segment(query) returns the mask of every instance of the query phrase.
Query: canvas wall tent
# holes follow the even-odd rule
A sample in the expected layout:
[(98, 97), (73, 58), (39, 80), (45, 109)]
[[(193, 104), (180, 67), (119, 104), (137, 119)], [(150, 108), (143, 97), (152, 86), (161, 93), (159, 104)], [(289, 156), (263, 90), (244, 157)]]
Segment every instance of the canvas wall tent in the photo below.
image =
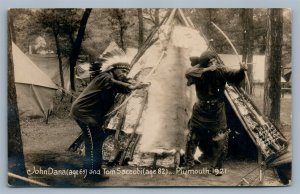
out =
[[(254, 55), (253, 58), (253, 86), (252, 95), (257, 96), (263, 96), (264, 92), (265, 72), (265, 56), (263, 55)], [(238, 69), (239, 67), (239, 62), (236, 56), (237, 55), (227, 54), (219, 54), (220, 58), (221, 58), (225, 65), (232, 69)], [(282, 97), (284, 94), (284, 90), (288, 90), (290, 89), (285, 86), (289, 83), (285, 83), (288, 81), (283, 77), (281, 77), (281, 84), (282, 88), (281, 93), (282, 91)], [(240, 60), (242, 57), (240, 54), (239, 56)], [(284, 72), (285, 72), (283, 68), (283, 76), (284, 76)]]
[(288, 66), (283, 67), (283, 73), (282, 71), (283, 77), (284, 77), (286, 81), (290, 81), (291, 83), (292, 68), (291, 62), (290, 64), (286, 65)]
[[(265, 56), (263, 55), (254, 55), (253, 58), (253, 82), (256, 83), (264, 83), (265, 75)], [(233, 69), (238, 69), (239, 67), (239, 62), (237, 59), (236, 55), (228, 54), (219, 54), (220, 57), (226, 66), (228, 66)], [(286, 82), (285, 78), (281, 77), (281, 82)], [(242, 57), (240, 54), (239, 56), (240, 60)]]
[[(254, 55), (253, 58), (253, 81), (256, 83), (262, 83), (264, 82), (265, 72), (265, 56), (263, 55)], [(239, 67), (239, 62), (236, 56), (237, 55), (227, 54), (219, 54), (220, 57), (226, 66), (230, 66), (230, 68), (234, 69), (238, 69)], [(243, 56), (239, 55), (239, 58), (242, 59), (242, 57)]]
[[(48, 76), (56, 85), (61, 87), (61, 81), (59, 69), (59, 64), (58, 59), (56, 55), (50, 54), (52, 55), (29, 55), (29, 57), (34, 63), (40, 69), (46, 74), (48, 75)], [(63, 58), (62, 60), (63, 68), (62, 66), (63, 71), (64, 85), (64, 89), (68, 91), (70, 90), (70, 71), (69, 64), (66, 58)]]
[(46, 118), (53, 107), (53, 97), (57, 89), (57, 87), (50, 78), (35, 65), (13, 42), (12, 46), (12, 50), (14, 65), (14, 71), (16, 87), (17, 99), (18, 106), (19, 112), (20, 117), (44, 117)]

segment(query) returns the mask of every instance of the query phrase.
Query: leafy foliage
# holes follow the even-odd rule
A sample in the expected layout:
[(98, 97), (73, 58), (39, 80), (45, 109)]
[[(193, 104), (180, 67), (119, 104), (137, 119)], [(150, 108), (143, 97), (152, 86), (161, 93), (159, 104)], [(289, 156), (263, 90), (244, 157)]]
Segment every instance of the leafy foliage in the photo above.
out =
[[(18, 44), (24, 52), (28, 50), (28, 46), (33, 43), (38, 36), (43, 36), (46, 40), (48, 49), (55, 50), (55, 44), (49, 28), (55, 26), (56, 30), (59, 26), (59, 36), (62, 46), (62, 52), (66, 57), (70, 51), (72, 39), (76, 36), (83, 10), (81, 9), (13, 9), (14, 17), (14, 23)], [(104, 50), (112, 40), (120, 46), (124, 48), (131, 47), (138, 47), (138, 13), (137, 9), (94, 9), (88, 22), (85, 38), (82, 45), (81, 54), (85, 54), (90, 56), (92, 61), (96, 59)], [(204, 34), (208, 40), (213, 39), (213, 46), (221, 53), (233, 53), (229, 45), (210, 23), (212, 21), (218, 25), (229, 37), (240, 54), (242, 47), (243, 34), (241, 13), (243, 9), (198, 9), (193, 8), (189, 9), (184, 9), (185, 14), (190, 17), (196, 26), (201, 28)], [(254, 22), (254, 54), (264, 54), (267, 29), (267, 9), (254, 9), (254, 14), (253, 18)], [(284, 41), (283, 56), (284, 64), (291, 61), (289, 54), (291, 51), (291, 10), (285, 9), (283, 14), (284, 16)], [(160, 20), (166, 12), (166, 9), (155, 9), (143, 8), (144, 28), (144, 34), (145, 38), (156, 24), (158, 13)]]

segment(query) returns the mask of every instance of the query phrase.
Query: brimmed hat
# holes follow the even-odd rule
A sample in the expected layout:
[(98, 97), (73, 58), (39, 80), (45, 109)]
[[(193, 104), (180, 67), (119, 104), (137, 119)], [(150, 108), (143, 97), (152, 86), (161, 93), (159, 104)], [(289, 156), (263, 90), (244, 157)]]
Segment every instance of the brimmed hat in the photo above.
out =
[(201, 57), (190, 57), (191, 65), (194, 66), (198, 64), (199, 64), (204, 67), (207, 66), (210, 60), (210, 59), (215, 58), (217, 58), (217, 54), (215, 52), (208, 50), (204, 52), (199, 56)]

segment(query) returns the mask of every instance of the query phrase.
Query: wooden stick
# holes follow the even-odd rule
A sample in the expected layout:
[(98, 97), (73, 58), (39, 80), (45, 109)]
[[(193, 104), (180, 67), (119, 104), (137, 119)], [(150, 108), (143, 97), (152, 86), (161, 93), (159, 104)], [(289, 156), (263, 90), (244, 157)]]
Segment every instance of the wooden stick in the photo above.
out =
[(244, 178), (242, 178), (243, 181), (249, 185), (251, 184)]
[(8, 176), (13, 178), (21, 180), (25, 182), (41, 186), (48, 187), (49, 185), (38, 181), (34, 180), (24, 177), (21, 176), (10, 172), (8, 172)]
[(132, 146), (131, 150), (130, 151), (130, 155), (129, 160), (132, 161), (134, 153), (134, 152), (139, 141), (141, 137), (141, 134), (137, 134), (137, 136), (133, 145)]
[(148, 93), (147, 89), (146, 89), (142, 103), (142, 104), (139, 110), (138, 117), (135, 124), (133, 131), (131, 134), (130, 138), (125, 148), (121, 158), (120, 159), (120, 164), (123, 164), (125, 158), (130, 145), (133, 140), (134, 136), (136, 133), (136, 131), (138, 127), (140, 120), (142, 116), (142, 114), (144, 110), (145, 106), (147, 102), (148, 97)]

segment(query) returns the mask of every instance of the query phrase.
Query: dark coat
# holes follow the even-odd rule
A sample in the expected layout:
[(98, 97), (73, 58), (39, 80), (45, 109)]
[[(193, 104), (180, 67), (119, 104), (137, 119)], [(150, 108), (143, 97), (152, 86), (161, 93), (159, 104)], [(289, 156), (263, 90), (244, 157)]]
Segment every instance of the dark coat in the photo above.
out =
[(227, 124), (226, 120), (224, 100), (224, 91), (226, 83), (237, 83), (241, 82), (244, 78), (244, 71), (242, 70), (236, 71), (228, 70), (224, 68), (221, 68), (214, 71), (202, 72), (201, 69), (195, 69), (189, 70), (186, 76), (189, 80), (188, 85), (195, 84), (196, 91), (198, 99), (198, 102), (194, 104), (192, 116), (189, 123), (191, 128), (208, 129), (216, 132), (217, 130), (227, 128)]
[(94, 78), (90, 83), (73, 103), (71, 109), (71, 115), (77, 120), (79, 120), (84, 123), (90, 125), (102, 125), (105, 120), (105, 116), (114, 104), (115, 98), (118, 93), (123, 93), (127, 94), (131, 91), (126, 87), (118, 85), (112, 82), (113, 77), (110, 73), (104, 72)]

